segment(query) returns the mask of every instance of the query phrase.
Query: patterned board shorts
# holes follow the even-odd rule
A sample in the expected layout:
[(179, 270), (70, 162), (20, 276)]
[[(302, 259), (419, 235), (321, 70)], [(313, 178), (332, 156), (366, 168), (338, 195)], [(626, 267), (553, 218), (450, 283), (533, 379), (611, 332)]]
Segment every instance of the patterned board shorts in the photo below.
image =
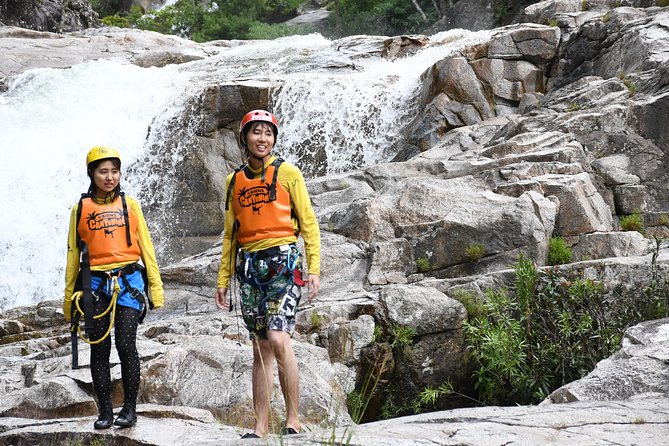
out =
[[(243, 319), (249, 331), (251, 340), (260, 339), (267, 339), (267, 330), (275, 330), (282, 331), (292, 334), (295, 326), (295, 317), (301, 296), (301, 287), (295, 283), (294, 271), (302, 272), (302, 257), (295, 246), (291, 245), (289, 250), (281, 250), (277, 248), (272, 248), (254, 253), (239, 253), (236, 271), (240, 285), (241, 304)], [(291, 267), (286, 269), (289, 261)]]

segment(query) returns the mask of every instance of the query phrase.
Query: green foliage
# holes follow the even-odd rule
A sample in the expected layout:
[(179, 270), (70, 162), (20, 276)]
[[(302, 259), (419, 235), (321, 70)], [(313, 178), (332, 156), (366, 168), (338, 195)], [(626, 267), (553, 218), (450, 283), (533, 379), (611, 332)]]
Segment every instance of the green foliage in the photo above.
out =
[(191, 32), (202, 28), (204, 17), (206, 10), (202, 4), (182, 0), (159, 11), (152, 11), (141, 17), (136, 21), (135, 25), (140, 29), (148, 30), (166, 34), (172, 34), (184, 37), (190, 37)]
[(494, 6), (494, 11), (495, 23), (502, 24), (509, 14), (511, 10), (510, 6), (505, 3), (499, 3)]
[(475, 243), (477, 244), (472, 244), (466, 247), (465, 252), (468, 259), (473, 262), (477, 262), (486, 255), (485, 247), (481, 244)]
[(361, 421), (361, 417), (364, 411), (363, 410), (364, 403), (362, 395), (360, 391), (354, 388), (347, 396), (347, 409), (352, 418), (355, 423), (359, 423)]
[(637, 87), (635, 83), (628, 77), (624, 70), (620, 70), (617, 74), (618, 77), (628, 89), (629, 93), (630, 97), (635, 95), (637, 91)]
[(623, 79), (623, 83), (628, 89), (631, 97), (635, 95), (637, 91), (637, 87), (635, 83), (633, 81), (626, 77), (627, 78)]
[(425, 408), (434, 407), (439, 399), (447, 395), (454, 393), (453, 387), (450, 381), (442, 383), (438, 388), (434, 388), (430, 385), (424, 388), (420, 393), (418, 397), (417, 406), (420, 408)]
[(143, 16), (145, 12), (143, 8), (141, 6), (137, 5), (132, 5), (129, 11), (126, 16), (129, 23), (133, 25), (136, 23), (139, 18)]
[(609, 13), (607, 11), (602, 17), (602, 21), (605, 23), (609, 22), (611, 17)]
[(408, 413), (409, 408), (407, 405), (396, 402), (396, 397), (390, 392), (386, 392), (381, 409), (380, 419), (388, 419), (395, 418)]
[(373, 342), (378, 343), (376, 342), (380, 342), (383, 337), (383, 329), (380, 325), (376, 325), (374, 326), (373, 335)]
[(141, 29), (150, 30), (166, 34), (174, 34), (189, 38), (198, 42), (225, 39), (270, 39), (295, 34), (304, 34), (310, 31), (305, 27), (290, 27), (286, 25), (271, 26), (290, 18), (290, 13), (300, 6), (305, 1), (301, 0), (258, 0), (251, 2), (239, 0), (231, 0), (224, 2), (207, 1), (202, 3), (194, 0), (179, 0), (175, 4), (147, 14), (136, 20), (136, 26)]
[(669, 224), (669, 217), (667, 214), (663, 214), (659, 217), (659, 221), (660, 225), (668, 226)]
[(362, 421), (368, 406), (371, 400), (379, 390), (379, 384), (384, 373), (388, 371), (387, 357), (382, 355), (381, 359), (376, 359), (371, 367), (367, 372), (359, 390), (354, 390), (348, 394), (347, 403), (347, 408), (352, 420), (356, 423), (360, 423)]
[(665, 7), (669, 6), (669, 0), (656, 0), (656, 5), (660, 7)]
[(117, 14), (117, 13), (122, 12), (122, 0), (91, 0), (90, 2), (91, 6), (95, 12), (97, 12), (100, 17), (104, 17)]
[[(174, 4), (157, 11), (149, 11), (146, 15), (133, 13), (132, 8), (130, 12), (123, 10), (127, 0), (90, 0), (94, 9), (106, 23), (115, 26), (133, 26), (166, 34), (174, 34), (200, 42), (224, 39), (273, 39), (284, 36), (316, 32), (312, 26), (289, 26), (282, 23), (294, 16), (296, 10), (306, 4), (309, 0), (256, 0), (252, 1), (228, 0), (224, 2), (209, 0), (179, 0)], [(336, 38), (358, 34), (381, 35), (422, 34), (441, 17), (442, 12), (438, 10), (444, 3), (431, 0), (338, 0), (326, 4), (331, 13), (325, 26), (321, 31), (326, 36)], [(507, 16), (512, 8), (505, 3), (501, 3), (495, 8), (499, 17)], [(127, 23), (120, 18), (127, 18)]]
[(644, 234), (645, 230), (643, 216), (640, 211), (636, 211), (631, 214), (620, 217), (620, 226), (621, 230), (626, 231), (636, 231)]
[(486, 307), (477, 296), (475, 292), (468, 291), (462, 288), (455, 288), (450, 292), (453, 298), (459, 301), (465, 308), (467, 312), (469, 321), (470, 320), (486, 315)]
[(129, 21), (126, 17), (115, 14), (116, 15), (107, 16), (101, 19), (102, 23), (106, 25), (106, 26), (110, 26), (122, 28), (128, 28), (130, 25)]
[(548, 21), (548, 26), (553, 27), (557, 27), (558, 25), (558, 20), (554, 18)]
[(430, 270), (430, 264), (428, 259), (424, 257), (422, 258), (418, 258), (416, 261), (416, 265), (418, 272), (425, 272)]
[(486, 291), (486, 314), (465, 323), (467, 341), (476, 369), (473, 375), (475, 387), (481, 400), (489, 404), (533, 404), (542, 400), (553, 390), (588, 373), (598, 361), (610, 355), (618, 348), (623, 330), (634, 323), (666, 313), (669, 290), (666, 280), (658, 280), (645, 291), (645, 297), (638, 303), (638, 291), (610, 290), (617, 299), (606, 299), (606, 289), (601, 284), (589, 279), (563, 277), (555, 270), (541, 272), (522, 254), (514, 267), (516, 278), (512, 292), (504, 289)]
[(565, 110), (565, 112), (570, 112), (577, 111), (580, 109), (580, 105), (578, 103), (574, 102), (572, 102)]
[(312, 311), (310, 318), (311, 328), (314, 329), (319, 329), (321, 326), (322, 322), (322, 318), (320, 314), (316, 311)]
[(562, 237), (551, 237), (549, 244), (548, 263), (550, 265), (557, 265), (571, 263), (572, 259), (572, 252), (571, 248)]
[(425, 29), (439, 18), (439, 14), (432, 0), (416, 0), (427, 17), (425, 21), (411, 1), (401, 0), (339, 0), (332, 6), (327, 28), (323, 34), (336, 38), (351, 35), (361, 34), (374, 35), (394, 35), (422, 33)]
[(305, 35), (316, 32), (313, 27), (305, 25), (299, 26), (291, 26), (284, 24), (273, 24), (273, 25), (257, 22), (250, 26), (247, 38), (257, 40), (270, 40), (282, 37), (294, 35)]
[(391, 348), (398, 348), (404, 351), (410, 347), (416, 334), (416, 331), (414, 327), (398, 325), (391, 327), (390, 332), (392, 339)]

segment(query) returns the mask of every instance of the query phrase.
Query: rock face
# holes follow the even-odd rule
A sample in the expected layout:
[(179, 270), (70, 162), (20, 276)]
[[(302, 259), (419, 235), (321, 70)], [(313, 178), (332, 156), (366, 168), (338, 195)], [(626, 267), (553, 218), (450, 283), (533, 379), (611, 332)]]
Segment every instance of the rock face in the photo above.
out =
[(0, 23), (9, 26), (16, 26), (37, 31), (44, 31), (60, 33), (76, 31), (101, 25), (97, 14), (92, 8), (88, 0), (27, 0), (15, 2), (3, 2), (0, 6)]
[[(412, 102), (418, 111), (397, 139), (395, 161), (323, 176), (328, 156), (317, 141), (304, 141), (302, 159), (313, 203), (322, 231), (324, 289), (318, 299), (299, 313), (294, 341), (301, 368), (301, 417), (313, 433), (324, 424), (346, 437), (352, 421), (344, 409), (348, 393), (371, 376), (390, 384), (397, 397), (411, 399), (428, 386), (434, 388), (447, 381), (466, 391), (471, 373), (461, 329), (467, 310), (454, 298), (459, 287), (482, 293), (488, 287), (509, 285), (509, 266), (523, 252), (540, 267), (546, 264), (550, 237), (561, 236), (573, 247), (576, 263), (559, 268), (627, 290), (641, 290), (669, 272), (667, 247), (621, 229), (621, 217), (642, 210), (647, 234), (667, 236), (669, 135), (665, 122), (668, 55), (664, 48), (669, 10), (659, 8), (561, 12), (562, 3), (554, 3), (542, 17), (554, 18), (558, 26), (531, 23), (495, 29), (485, 40), (446, 55), (423, 71)], [(150, 317), (140, 329), (139, 346), (142, 361), (141, 416), (174, 419), (178, 429), (232, 443), (238, 434), (211, 422), (211, 415), (240, 431), (251, 419), (250, 372), (251, 351), (243, 327), (238, 328), (236, 314), (215, 313), (212, 297), (218, 265), (225, 196), (225, 174), (242, 161), (236, 142), (239, 120), (248, 109), (267, 107), (285, 84), (280, 72), (245, 80), (219, 77), (226, 51), (239, 43), (221, 42), (199, 45), (179, 39), (130, 30), (92, 29), (66, 36), (5, 27), (0, 28), (0, 74), (7, 86), (14, 76), (34, 67), (67, 67), (91, 58), (107, 57), (147, 66), (188, 62), (182, 69), (196, 72), (183, 110), (173, 126), (150, 151), (164, 155), (152, 165), (131, 167), (158, 169), (179, 152), (180, 167), (173, 178), (179, 188), (156, 201), (147, 196), (147, 220), (163, 211), (179, 217), (163, 241), (177, 261), (163, 269), (167, 307)], [(90, 423), (63, 417), (92, 416), (96, 412), (84, 345), (80, 370), (69, 370), (69, 336), (57, 302), (44, 302), (35, 308), (11, 310), (0, 318), (1, 442), (26, 445), (32, 441), (92, 438)], [(509, 442), (535, 435), (590, 445), (632, 432), (657, 445), (654, 427), (666, 428), (666, 410), (665, 335), (667, 320), (628, 330), (623, 349), (582, 380), (553, 393), (551, 402), (591, 400), (574, 406), (482, 410), (481, 419), (533, 417), (538, 427), (494, 425)], [(422, 415), (390, 428), (386, 422), (354, 430), (360, 444), (413, 444), (443, 437), (444, 444), (491, 444), (461, 424), (475, 415), (463, 409), (445, 414)], [(374, 37), (357, 36), (332, 43), (333, 59), (312, 61), (318, 70), (351, 73), (369, 59), (408, 57), (439, 43), (422, 36)], [(168, 431), (151, 443), (142, 427), (130, 434), (99, 434), (121, 444), (129, 437), (147, 444), (167, 444), (182, 435)], [(581, 422), (594, 414), (616, 420), (608, 435)], [(112, 359), (115, 403), (120, 403), (118, 358)], [(370, 400), (370, 411), (379, 413), (379, 400)], [(461, 405), (462, 401), (449, 400), (442, 409)], [(55, 422), (24, 421), (30, 416)], [(637, 395), (658, 397), (632, 401)], [(592, 400), (625, 400), (619, 404)], [(281, 412), (279, 396), (273, 406)], [(148, 193), (162, 190), (158, 183)]]

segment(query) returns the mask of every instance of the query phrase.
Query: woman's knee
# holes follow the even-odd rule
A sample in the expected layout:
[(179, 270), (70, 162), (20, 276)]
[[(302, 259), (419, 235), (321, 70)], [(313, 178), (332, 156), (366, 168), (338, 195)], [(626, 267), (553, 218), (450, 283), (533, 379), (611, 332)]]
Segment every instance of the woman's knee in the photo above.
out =
[(285, 332), (273, 330), (268, 330), (268, 341), (274, 355), (281, 357), (291, 348), (291, 339), (289, 334)]

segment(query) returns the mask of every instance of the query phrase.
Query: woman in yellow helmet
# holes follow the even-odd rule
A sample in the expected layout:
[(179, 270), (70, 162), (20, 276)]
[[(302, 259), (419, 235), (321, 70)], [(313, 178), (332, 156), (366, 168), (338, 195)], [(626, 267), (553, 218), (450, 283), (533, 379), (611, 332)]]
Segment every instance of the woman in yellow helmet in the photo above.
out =
[[(65, 296), (63, 308), (66, 319), (78, 321), (80, 311), (86, 320), (84, 339), (91, 344), (90, 369), (98, 401), (99, 417), (94, 424), (94, 429), (105, 429), (112, 426), (129, 427), (136, 423), (136, 401), (139, 388), (140, 373), (139, 358), (136, 346), (136, 335), (138, 324), (147, 307), (160, 308), (163, 304), (163, 288), (152, 242), (140, 205), (132, 198), (124, 195), (120, 188), (121, 162), (119, 153), (113, 148), (98, 146), (88, 152), (86, 161), (88, 176), (91, 180), (89, 189), (72, 209), (69, 227), (67, 262), (65, 274)], [(124, 399), (123, 407), (114, 421), (113, 416), (109, 359), (111, 351), (111, 337), (109, 333), (113, 324), (115, 331), (115, 343), (121, 364)], [(141, 259), (144, 267), (137, 263)], [(150, 296), (152, 301), (144, 298)]]

